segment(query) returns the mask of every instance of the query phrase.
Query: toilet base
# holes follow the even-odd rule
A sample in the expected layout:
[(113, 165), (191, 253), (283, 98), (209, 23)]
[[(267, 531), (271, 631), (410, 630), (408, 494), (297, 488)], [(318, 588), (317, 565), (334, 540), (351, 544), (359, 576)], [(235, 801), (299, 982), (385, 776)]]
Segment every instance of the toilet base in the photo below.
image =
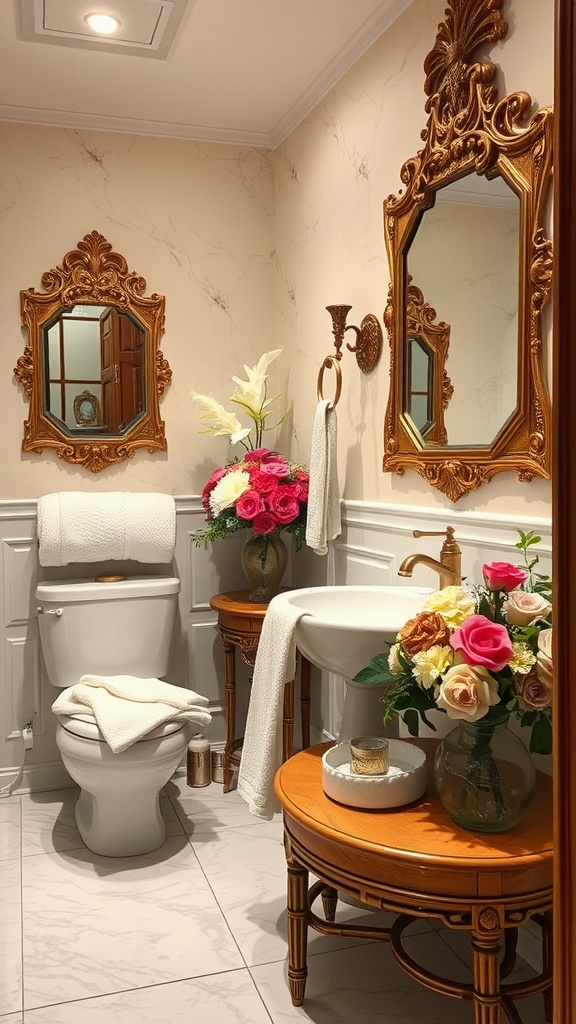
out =
[(140, 792), (138, 806), (132, 805), (127, 801), (120, 804), (98, 800), (90, 793), (82, 789), (76, 805), (75, 814), (77, 825), (81, 838), (88, 849), (99, 855), (114, 857), (125, 857), (142, 855), (153, 851), (162, 846), (166, 837), (166, 827), (160, 811), (159, 793), (148, 794), (144, 802)]
[(64, 764), (73, 780), (79, 784), (81, 790), (76, 807), (76, 819), (81, 838), (88, 849), (98, 855), (112, 857), (131, 857), (149, 853), (159, 848), (166, 839), (166, 829), (160, 810), (160, 791), (174, 773), (186, 750), (193, 728), (187, 723), (166, 735), (148, 737), (135, 743), (122, 752), (114, 753), (105, 741), (72, 732), (74, 728), (97, 732), (96, 726), (79, 725), (67, 716), (62, 716), (57, 727), (56, 739)]

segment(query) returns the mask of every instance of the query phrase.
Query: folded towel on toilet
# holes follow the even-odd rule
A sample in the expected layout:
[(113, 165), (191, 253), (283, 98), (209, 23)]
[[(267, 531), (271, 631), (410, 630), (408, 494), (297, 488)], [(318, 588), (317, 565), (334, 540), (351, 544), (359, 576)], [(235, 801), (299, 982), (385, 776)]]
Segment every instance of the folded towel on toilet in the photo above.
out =
[(335, 406), (328, 400), (322, 400), (318, 403), (313, 426), (309, 472), (309, 491), (306, 532), (306, 544), (321, 556), (327, 554), (329, 542), (341, 534), (341, 519), (337, 469), (337, 427)]
[(37, 529), (40, 563), (45, 566), (65, 565), (71, 562), (95, 562), (105, 560), (134, 560), (145, 563), (165, 563), (171, 561), (174, 554), (176, 527), (175, 499), (169, 494), (141, 492), (71, 492), (48, 493), (37, 500)]
[(281, 808), (274, 794), (274, 776), (282, 761), (282, 728), (284, 688), (286, 683), (294, 678), (296, 663), (296, 624), (305, 612), (288, 603), (285, 595), (279, 594), (271, 600), (264, 619), (257, 651), (238, 779), (238, 792), (248, 805), (252, 814), (269, 820)]
[(188, 721), (203, 728), (211, 722), (211, 714), (206, 709), (208, 702), (207, 698), (183, 687), (178, 687), (155, 678), (139, 678), (127, 675), (111, 676), (83, 675), (75, 685), (63, 690), (52, 705), (52, 711), (57, 715), (92, 714), (112, 752), (119, 753), (146, 736), (149, 732), (168, 721)]

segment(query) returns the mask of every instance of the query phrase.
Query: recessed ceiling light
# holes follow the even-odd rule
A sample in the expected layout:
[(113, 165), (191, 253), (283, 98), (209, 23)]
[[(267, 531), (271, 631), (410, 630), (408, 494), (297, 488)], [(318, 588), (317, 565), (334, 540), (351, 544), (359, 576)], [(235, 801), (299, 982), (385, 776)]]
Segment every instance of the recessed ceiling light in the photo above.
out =
[(97, 33), (106, 35), (114, 33), (120, 26), (120, 21), (116, 18), (107, 14), (95, 12), (86, 16), (84, 20), (93, 31)]

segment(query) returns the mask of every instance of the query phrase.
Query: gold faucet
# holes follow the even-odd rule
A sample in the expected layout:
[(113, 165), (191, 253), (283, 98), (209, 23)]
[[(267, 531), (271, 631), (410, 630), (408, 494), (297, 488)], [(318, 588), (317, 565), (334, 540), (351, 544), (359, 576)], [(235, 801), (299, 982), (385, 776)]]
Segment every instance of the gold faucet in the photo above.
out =
[(404, 559), (398, 571), (398, 575), (404, 577), (411, 577), (416, 564), (424, 564), (438, 573), (440, 589), (450, 585), (459, 585), (461, 581), (461, 550), (454, 538), (455, 530), (450, 526), (445, 531), (429, 532), (414, 530), (412, 535), (416, 538), (427, 536), (441, 536), (445, 537), (440, 554), (440, 560), (438, 561), (425, 554), (413, 554)]

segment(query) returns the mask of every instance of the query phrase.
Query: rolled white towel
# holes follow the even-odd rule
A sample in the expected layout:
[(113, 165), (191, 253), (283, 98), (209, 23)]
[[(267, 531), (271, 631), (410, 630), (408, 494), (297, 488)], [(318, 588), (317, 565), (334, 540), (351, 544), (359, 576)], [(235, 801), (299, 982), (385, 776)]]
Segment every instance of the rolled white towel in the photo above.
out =
[(99, 493), (70, 491), (47, 494), (38, 499), (37, 514), (37, 529), (40, 563), (45, 566), (112, 560), (122, 561), (131, 560), (147, 563), (169, 563), (174, 555), (176, 528), (176, 515), (174, 499), (171, 495), (145, 492), (105, 492)]
[(52, 705), (52, 711), (57, 715), (92, 714), (112, 752), (119, 753), (144, 737), (154, 729), (168, 721), (188, 721), (203, 728), (210, 724), (211, 714), (207, 711), (208, 699), (200, 694), (182, 687), (177, 687), (155, 678), (139, 678), (127, 675), (115, 676), (98, 676), (89, 674), (81, 677), (78, 683), (62, 691)]
[(341, 519), (337, 467), (337, 426), (335, 405), (328, 400), (321, 400), (318, 404), (315, 416), (312, 435), (309, 474), (309, 490), (306, 533), (306, 544), (321, 556), (327, 554), (329, 542), (341, 534)]

